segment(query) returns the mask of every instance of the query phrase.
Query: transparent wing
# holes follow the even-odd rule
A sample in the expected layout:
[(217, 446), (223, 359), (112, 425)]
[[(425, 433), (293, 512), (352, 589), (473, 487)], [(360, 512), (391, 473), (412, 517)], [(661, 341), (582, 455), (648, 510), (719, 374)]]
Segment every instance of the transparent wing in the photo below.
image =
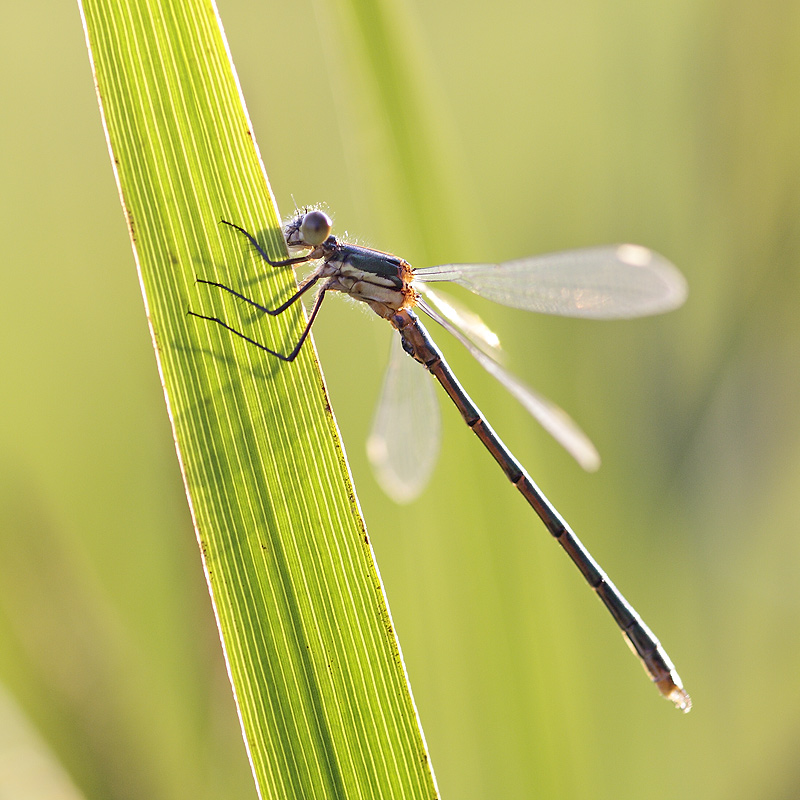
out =
[(687, 290), (685, 279), (675, 266), (659, 254), (638, 245), (623, 244), (612, 246), (569, 251), (493, 264), (452, 264), (414, 270), (415, 278), (423, 282), (450, 281), (461, 285), (473, 292), (501, 304), (526, 310), (558, 315), (602, 319), (627, 318), (661, 313), (676, 308), (685, 301)]
[(487, 354), (483, 352), (455, 327), (431, 308), (425, 301), (421, 300), (418, 306), (435, 321), (441, 325), (464, 345), (483, 368), (499, 381), (525, 408), (576, 460), (586, 471), (594, 471), (600, 467), (600, 457), (595, 447), (574, 421), (562, 409), (532, 390)]
[(449, 295), (439, 290), (435, 292), (428, 286), (421, 284), (417, 287), (426, 298), (441, 315), (458, 328), (475, 344), (488, 355), (498, 359), (502, 354), (502, 350), (498, 336), (489, 328), (477, 314)]
[(367, 443), (367, 453), (379, 484), (389, 497), (398, 503), (409, 503), (417, 497), (428, 482), (436, 462), (440, 447), (440, 416), (433, 378), (426, 370), (403, 350), (399, 336), (393, 336), (391, 354), (371, 431)]

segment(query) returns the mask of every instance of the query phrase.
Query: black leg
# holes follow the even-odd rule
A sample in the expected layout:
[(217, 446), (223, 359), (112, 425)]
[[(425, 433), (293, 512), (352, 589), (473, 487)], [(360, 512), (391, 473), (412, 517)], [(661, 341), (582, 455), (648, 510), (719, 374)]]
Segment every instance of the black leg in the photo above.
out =
[(220, 283), (203, 279), (197, 278), (197, 282), (220, 288), (249, 304), (263, 313), (273, 316), (281, 314), (295, 302), (310, 288), (319, 280), (319, 276), (312, 276), (300, 289), (285, 302), (275, 309), (271, 310), (257, 303), (253, 300), (225, 285)]
[(273, 267), (288, 266), (297, 264), (313, 260), (310, 254), (278, 261), (272, 261), (265, 252), (254, 237), (245, 229), (221, 218), (220, 222), (233, 228), (243, 234), (250, 242), (262, 258), (265, 261)]
[[(299, 352), (310, 331), (311, 327), (320, 308), (325, 294), (324, 287), (317, 296), (306, 326), (293, 350), (288, 355), (282, 354), (267, 347), (230, 326), (218, 318), (199, 314), (189, 310), (188, 314), (195, 317), (216, 323), (232, 333), (271, 355), (287, 362), (291, 362), (295, 359)], [(257, 304), (253, 304), (260, 308)]]

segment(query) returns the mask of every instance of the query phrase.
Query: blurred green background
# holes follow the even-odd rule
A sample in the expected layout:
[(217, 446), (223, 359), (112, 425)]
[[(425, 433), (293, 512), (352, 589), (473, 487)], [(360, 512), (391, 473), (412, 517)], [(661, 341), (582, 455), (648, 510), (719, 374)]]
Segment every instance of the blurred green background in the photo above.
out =
[[(442, 795), (451, 798), (790, 798), (800, 793), (800, 571), (800, 422), (796, 411), (800, 377), (800, 4), (788, 2), (496, 2), (475, 10), (447, 0), (253, 2), (220, 0), (220, 10), (270, 179), (284, 216), (297, 204), (327, 202), (339, 233), (402, 255), (419, 267), (444, 261), (495, 259), (616, 241), (645, 243), (674, 260), (690, 280), (690, 299), (682, 310), (660, 318), (606, 324), (542, 317), (473, 303), (506, 343), (511, 368), (578, 419), (600, 449), (605, 466), (587, 476), (457, 346), (439, 336), (452, 365), (489, 419), (664, 643), (696, 704), (686, 717), (658, 698), (600, 604), (451, 408), (444, 406), (443, 454), (429, 489), (416, 504), (401, 509), (380, 494), (363, 452), (389, 346), (389, 327), (347, 302), (329, 301), (316, 326), (315, 338), (391, 607)], [(77, 9), (73, 3), (32, 2), (7, 8), (2, 33), (0, 224), (4, 244), (0, 440), (0, 682), (9, 696), (0, 706), (0, 778), (28, 788), (8, 796), (31, 797), (43, 750), (69, 773), (47, 797), (136, 798), (255, 797), (181, 484), (131, 251), (107, 156)], [(20, 713), (40, 736), (19, 734)]]

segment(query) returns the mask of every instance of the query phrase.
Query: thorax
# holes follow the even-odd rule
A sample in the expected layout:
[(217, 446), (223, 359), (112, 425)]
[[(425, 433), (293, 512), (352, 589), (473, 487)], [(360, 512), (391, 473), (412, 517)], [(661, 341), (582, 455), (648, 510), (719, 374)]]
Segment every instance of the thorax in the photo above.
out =
[(392, 254), (348, 244), (336, 244), (325, 248), (324, 265), (320, 272), (322, 277), (328, 278), (325, 288), (329, 291), (339, 291), (368, 304), (380, 316), (387, 318), (402, 309), (412, 307), (416, 304), (418, 296), (412, 285), (413, 271), (408, 262)]

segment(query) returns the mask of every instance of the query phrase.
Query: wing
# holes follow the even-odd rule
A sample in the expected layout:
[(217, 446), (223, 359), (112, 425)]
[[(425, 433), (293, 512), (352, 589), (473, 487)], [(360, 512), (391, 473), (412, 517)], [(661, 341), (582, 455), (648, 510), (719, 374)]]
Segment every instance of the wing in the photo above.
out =
[(594, 445), (566, 412), (542, 396), (535, 392), (474, 344), (454, 326), (432, 309), (425, 301), (421, 300), (418, 306), (435, 321), (441, 325), (464, 345), (483, 368), (499, 381), (525, 408), (576, 460), (586, 471), (596, 471), (600, 465), (600, 457)]
[(403, 351), (399, 336), (393, 336), (391, 354), (371, 431), (367, 443), (367, 453), (379, 484), (389, 497), (398, 503), (408, 503), (415, 499), (427, 484), (436, 462), (440, 447), (440, 415), (433, 379), (422, 366)]
[(417, 287), (423, 293), (427, 301), (446, 319), (465, 334), (467, 338), (484, 352), (497, 360), (501, 360), (502, 350), (498, 336), (483, 321), (478, 315), (451, 296), (439, 290), (435, 292), (428, 286), (421, 284)]
[(425, 283), (443, 281), (454, 282), (481, 296), (501, 304), (526, 310), (557, 315), (601, 319), (620, 319), (662, 313), (680, 306), (685, 301), (687, 290), (685, 279), (673, 264), (655, 252), (637, 245), (623, 244), (612, 246), (569, 251), (493, 264), (452, 264), (414, 270), (415, 278)]

